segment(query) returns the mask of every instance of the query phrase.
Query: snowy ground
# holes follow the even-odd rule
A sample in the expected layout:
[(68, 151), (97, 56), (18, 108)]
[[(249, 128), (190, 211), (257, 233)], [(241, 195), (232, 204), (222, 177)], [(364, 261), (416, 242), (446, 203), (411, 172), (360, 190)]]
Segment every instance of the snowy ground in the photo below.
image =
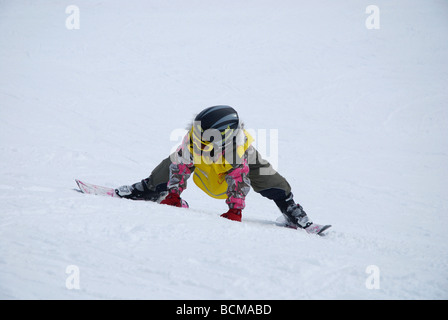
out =
[[(366, 7), (373, 3), (364, 0), (299, 2), (294, 0), (232, 1), (205, 0), (174, 1), (23, 1), (0, 0), (0, 223), (0, 299), (448, 299), (448, 88), (448, 2), (441, 0), (379, 0), (374, 3), (380, 10), (380, 29), (366, 29)], [(334, 225), (325, 239), (272, 225), (279, 213), (273, 203), (253, 192), (249, 194), (242, 224), (218, 218), (226, 209), (225, 202), (209, 198), (191, 182), (184, 195), (191, 207), (190, 211), (153, 204), (83, 195), (75, 191), (74, 178), (111, 187), (134, 183), (145, 177), (178, 142), (172, 130), (184, 128), (195, 112), (216, 103), (235, 106), (249, 129), (278, 129), (278, 170), (291, 182), (294, 194), (314, 221)], [(79, 7), (80, 28), (69, 31), (66, 27), (68, 5)], [(77, 273), (70, 270), (79, 270), (79, 289), (68, 289)]]

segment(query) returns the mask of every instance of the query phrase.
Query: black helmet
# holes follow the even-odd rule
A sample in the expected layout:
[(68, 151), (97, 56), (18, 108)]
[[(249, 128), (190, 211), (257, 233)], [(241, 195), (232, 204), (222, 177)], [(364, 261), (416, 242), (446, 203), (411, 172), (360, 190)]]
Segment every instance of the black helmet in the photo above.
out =
[[(207, 108), (202, 111), (195, 117), (192, 132), (192, 138), (197, 147), (203, 150), (210, 150), (213, 146), (221, 148), (232, 143), (234, 137), (240, 127), (240, 121), (236, 110), (229, 106), (225, 105), (219, 105)], [(220, 134), (219, 137), (221, 139), (217, 139), (217, 134), (218, 130)], [(209, 130), (207, 135), (207, 130)]]

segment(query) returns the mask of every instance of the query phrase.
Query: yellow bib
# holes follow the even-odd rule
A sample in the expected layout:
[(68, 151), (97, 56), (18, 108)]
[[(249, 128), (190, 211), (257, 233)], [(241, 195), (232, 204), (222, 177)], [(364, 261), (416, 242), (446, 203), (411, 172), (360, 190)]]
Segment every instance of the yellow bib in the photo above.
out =
[[(211, 162), (210, 159), (206, 159), (202, 156), (197, 155), (192, 152), (194, 160), (195, 169), (193, 179), (196, 185), (211, 197), (219, 199), (227, 199), (227, 191), (228, 185), (225, 179), (226, 173), (234, 167), (231, 164), (227, 162), (225, 158), (221, 156), (216, 162)], [(247, 139), (244, 145), (238, 146), (236, 151), (239, 157), (241, 158), (254, 140), (248, 132), (244, 130), (244, 133)]]

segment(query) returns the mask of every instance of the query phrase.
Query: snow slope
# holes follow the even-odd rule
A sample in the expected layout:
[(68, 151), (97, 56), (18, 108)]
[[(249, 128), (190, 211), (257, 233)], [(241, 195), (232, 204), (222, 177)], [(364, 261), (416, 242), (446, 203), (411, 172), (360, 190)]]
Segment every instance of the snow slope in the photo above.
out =
[[(448, 138), (448, 65), (448, 3), (442, 0), (376, 0), (380, 13), (380, 29), (366, 29), (366, 7), (373, 3), (363, 0), (298, 2), (294, 0), (202, 1), (86, 1), (0, 1), (0, 254), (0, 299), (448, 299)], [(200, 109), (217, 104), (233, 105), (249, 127), (262, 136), (260, 129), (278, 129), (278, 170), (290, 181), (296, 198), (315, 222), (333, 224), (332, 232), (323, 238), (272, 225), (280, 213), (272, 202), (251, 191), (241, 224), (218, 218), (226, 209), (225, 202), (209, 198), (191, 182), (184, 195), (191, 207), (190, 211), (148, 203), (89, 196), (76, 192), (75, 178), (110, 187), (134, 183), (145, 177), (178, 144), (178, 134)], [(80, 29), (66, 29), (66, 7), (73, 4), (79, 7)], [(69, 265), (79, 269), (79, 289), (68, 289), (72, 274)], [(374, 275), (379, 288), (368, 289)]]

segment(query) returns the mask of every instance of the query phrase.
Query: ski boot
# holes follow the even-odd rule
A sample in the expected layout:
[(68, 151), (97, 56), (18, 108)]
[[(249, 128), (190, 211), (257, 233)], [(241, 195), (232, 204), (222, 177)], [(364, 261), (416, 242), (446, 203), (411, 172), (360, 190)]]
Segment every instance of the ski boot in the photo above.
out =
[(295, 228), (301, 228), (305, 229), (314, 223), (309, 219), (309, 218), (301, 205), (294, 202), (292, 193), (290, 193), (286, 199), (280, 200), (275, 201), (280, 210), (285, 218), (288, 226)]

